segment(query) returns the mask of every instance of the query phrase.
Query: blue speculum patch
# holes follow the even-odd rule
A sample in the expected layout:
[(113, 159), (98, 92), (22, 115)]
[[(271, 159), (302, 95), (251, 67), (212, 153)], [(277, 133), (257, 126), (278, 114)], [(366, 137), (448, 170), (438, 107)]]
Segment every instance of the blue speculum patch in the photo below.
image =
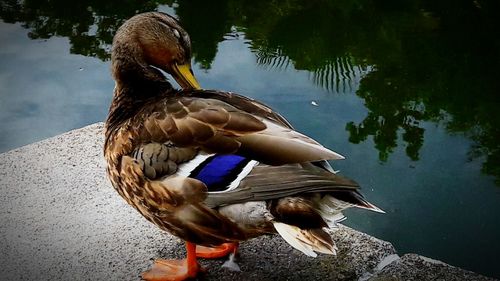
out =
[(250, 160), (244, 157), (237, 155), (215, 155), (208, 158), (192, 171), (190, 175), (191, 178), (195, 178), (203, 182), (208, 187), (208, 191), (222, 191), (227, 189), (230, 183), (234, 181), (242, 170), (248, 163)]

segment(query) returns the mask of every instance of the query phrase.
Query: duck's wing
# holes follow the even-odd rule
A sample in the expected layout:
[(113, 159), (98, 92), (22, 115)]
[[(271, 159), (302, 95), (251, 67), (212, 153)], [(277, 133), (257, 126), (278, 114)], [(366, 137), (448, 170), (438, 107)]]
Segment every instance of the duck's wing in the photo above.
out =
[[(204, 90), (200, 91), (186, 91), (185, 95), (196, 97), (208, 97), (217, 99), (231, 104), (237, 108), (244, 111), (271, 121), (274, 123), (278, 124), (282, 127), (289, 129), (294, 130), (293, 126), (289, 122), (286, 118), (265, 104), (257, 100), (247, 97), (230, 92), (225, 92), (213, 90)], [(312, 164), (332, 173), (335, 173), (329, 162), (325, 160), (320, 160), (318, 161), (313, 161)], [(344, 159), (340, 154), (340, 157), (328, 160), (340, 159)]]
[(193, 91), (167, 97), (160, 101), (155, 103), (153, 107), (138, 116), (142, 120), (142, 126), (136, 128), (143, 143), (169, 141), (180, 147), (196, 147), (209, 153), (236, 154), (268, 164), (277, 165), (335, 159), (344, 159), (341, 155), (326, 148), (311, 138), (283, 125), (286, 121), (281, 116), (258, 103), (238, 95), (223, 92), (203, 91)]
[(182, 92), (182, 96), (196, 97), (216, 99), (227, 103), (241, 110), (252, 114), (256, 116), (259, 116), (272, 121), (285, 127), (291, 129), (293, 129), (292, 125), (280, 114), (265, 104), (257, 100), (244, 96), (232, 92), (228, 92), (213, 90), (192, 90)]
[(322, 193), (337, 197), (343, 201), (348, 202), (361, 207), (367, 205), (358, 191), (359, 185), (354, 181), (345, 177), (322, 170), (310, 164), (290, 164), (279, 166), (271, 166), (263, 164), (257, 164), (238, 184), (238, 188), (228, 189), (223, 192), (211, 192), (205, 201), (207, 205), (214, 207), (240, 203), (251, 201), (266, 201), (291, 196), (312, 194), (313, 193)]
[[(343, 157), (324, 147), (312, 139), (290, 128), (285, 119), (259, 102), (232, 93), (212, 91), (191, 91), (162, 97), (145, 107), (126, 125), (128, 129), (122, 134), (118, 133), (114, 143), (122, 143), (118, 148), (133, 146), (133, 152), (128, 155), (135, 160), (134, 164), (150, 180), (156, 180), (167, 177), (179, 176), (187, 180), (169, 182), (174, 201), (181, 202), (189, 197), (203, 198), (203, 195), (195, 196), (189, 192), (200, 188), (189, 174), (177, 174), (179, 165), (199, 159), (203, 161), (202, 157), (194, 158), (201, 153), (218, 154), (235, 154), (251, 160), (255, 160), (263, 164), (280, 165), (291, 163), (303, 163), (328, 159), (338, 159)], [(298, 187), (306, 179), (301, 176), (301, 169), (291, 171)], [(304, 185), (301, 190), (316, 189), (311, 186)], [(276, 175), (266, 176), (264, 171), (262, 178), (272, 179)], [(288, 192), (275, 190), (276, 196)], [(294, 189), (293, 193), (298, 193), (300, 189)], [(266, 198), (262, 192), (259, 198)], [(254, 192), (259, 186), (256, 182)], [(111, 145), (108, 151), (114, 151)], [(262, 190), (268, 189), (262, 185)]]

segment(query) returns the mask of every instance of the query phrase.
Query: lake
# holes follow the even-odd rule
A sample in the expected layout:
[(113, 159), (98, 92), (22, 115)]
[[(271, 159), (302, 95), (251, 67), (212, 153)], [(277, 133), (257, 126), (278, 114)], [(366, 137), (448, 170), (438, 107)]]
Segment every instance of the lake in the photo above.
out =
[(413, 252), (500, 279), (498, 263), (500, 224), (497, 216), (500, 212), (500, 47), (498, 1), (352, 1), (172, 1), (47, 1), (2, 1), (0, 8), (0, 153), (83, 126), (105, 120), (114, 85), (110, 72), (109, 51), (113, 35), (124, 20), (139, 12), (157, 10), (176, 15), (192, 38), (194, 72), (203, 88), (233, 91), (261, 100), (282, 113), (296, 128), (345, 156), (345, 160), (332, 163), (335, 169), (359, 182), (366, 197), (387, 212), (383, 215), (359, 210), (349, 210), (345, 224), (394, 244), (400, 254)]

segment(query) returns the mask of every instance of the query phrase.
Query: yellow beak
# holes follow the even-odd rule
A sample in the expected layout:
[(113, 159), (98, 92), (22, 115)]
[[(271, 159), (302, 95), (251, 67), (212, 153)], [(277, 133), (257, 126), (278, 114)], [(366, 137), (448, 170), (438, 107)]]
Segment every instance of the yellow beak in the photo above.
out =
[(175, 79), (183, 89), (201, 89), (201, 88), (198, 82), (194, 76), (191, 69), (191, 66), (188, 62), (187, 64), (177, 65), (179, 64), (174, 64), (172, 68), (173, 72), (173, 76)]

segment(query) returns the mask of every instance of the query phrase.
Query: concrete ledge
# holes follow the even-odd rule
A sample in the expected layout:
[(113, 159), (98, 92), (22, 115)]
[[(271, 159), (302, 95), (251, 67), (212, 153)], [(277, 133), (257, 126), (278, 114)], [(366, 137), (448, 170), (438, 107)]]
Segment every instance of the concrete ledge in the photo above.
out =
[[(180, 240), (161, 231), (144, 219), (121, 199), (111, 186), (105, 175), (105, 165), (102, 154), (103, 134), (103, 124), (99, 123), (63, 134), (43, 141), (0, 154), (0, 272), (1, 280), (140, 280), (139, 275), (151, 265), (153, 259), (159, 257), (167, 258), (184, 257), (184, 248)], [(277, 236), (266, 236), (243, 243), (241, 247), (240, 273), (233, 273), (221, 268), (223, 261), (201, 261), (209, 270), (206, 280), (445, 280), (494, 280), (410, 253), (400, 258), (391, 244), (346, 227), (342, 227), (332, 233), (339, 249), (337, 257), (323, 255), (316, 258), (309, 258), (293, 249)]]
[(451, 266), (442, 262), (414, 254), (407, 254), (389, 264), (372, 276), (369, 280), (376, 281), (399, 280), (443, 280), (450, 281), (467, 280), (471, 281), (488, 280), (494, 280), (475, 273)]

